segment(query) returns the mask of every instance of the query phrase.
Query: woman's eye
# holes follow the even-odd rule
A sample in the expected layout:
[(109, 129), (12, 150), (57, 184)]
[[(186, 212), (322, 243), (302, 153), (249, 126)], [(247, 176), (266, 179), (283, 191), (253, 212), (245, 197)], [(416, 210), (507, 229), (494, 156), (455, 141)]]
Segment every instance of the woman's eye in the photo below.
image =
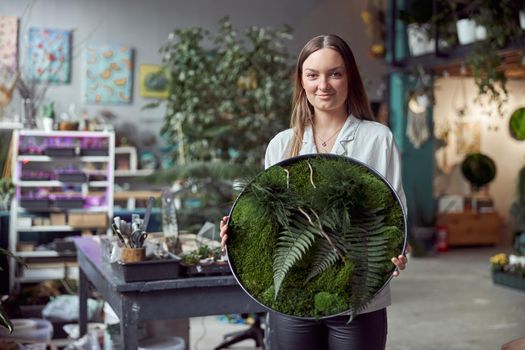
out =
[(313, 79), (317, 77), (317, 74), (311, 73), (307, 73), (306, 76), (308, 79)]
[(337, 72), (332, 72), (332, 74), (330, 74), (334, 77), (337, 77), (338, 78), (342, 77), (342, 73), (340, 72), (335, 71)]

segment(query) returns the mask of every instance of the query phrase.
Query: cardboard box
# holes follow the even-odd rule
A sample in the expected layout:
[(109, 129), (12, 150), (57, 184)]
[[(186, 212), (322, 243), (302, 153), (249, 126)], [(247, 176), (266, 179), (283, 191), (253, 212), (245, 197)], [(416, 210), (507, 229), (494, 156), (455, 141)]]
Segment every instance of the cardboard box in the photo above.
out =
[(71, 227), (76, 228), (106, 228), (108, 223), (108, 219), (107, 214), (103, 212), (95, 213), (88, 213), (82, 212), (84, 213), (68, 213), (68, 223)]
[(57, 226), (66, 225), (66, 214), (64, 213), (50, 213), (50, 224), (54, 226)]

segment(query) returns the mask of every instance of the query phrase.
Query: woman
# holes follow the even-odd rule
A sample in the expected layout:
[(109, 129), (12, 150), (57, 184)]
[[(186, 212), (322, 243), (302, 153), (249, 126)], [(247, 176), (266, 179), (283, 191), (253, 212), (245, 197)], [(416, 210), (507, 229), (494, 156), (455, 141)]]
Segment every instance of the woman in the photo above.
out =
[[(384, 176), (396, 191), (404, 206), (406, 202), (401, 180), (400, 157), (390, 130), (384, 125), (374, 122), (365, 91), (352, 51), (344, 40), (334, 34), (315, 37), (308, 42), (299, 54), (295, 74), (295, 87), (291, 120), (291, 129), (280, 132), (269, 143), (265, 158), (266, 169), (284, 159), (298, 155), (316, 153), (331, 153), (352, 157), (368, 165)], [(337, 350), (362, 349), (372, 350), (385, 348), (387, 329), (386, 307), (390, 304), (390, 290), (388, 285), (372, 301), (368, 307), (348, 324), (348, 316), (340, 316), (317, 320), (308, 320), (293, 318), (280, 314), (274, 313), (277, 348), (286, 350), (325, 349)], [(391, 259), (397, 268), (393, 275), (398, 275), (405, 267), (407, 260), (404, 254)], [(227, 216), (220, 223), (222, 244), (226, 245), (227, 235)]]

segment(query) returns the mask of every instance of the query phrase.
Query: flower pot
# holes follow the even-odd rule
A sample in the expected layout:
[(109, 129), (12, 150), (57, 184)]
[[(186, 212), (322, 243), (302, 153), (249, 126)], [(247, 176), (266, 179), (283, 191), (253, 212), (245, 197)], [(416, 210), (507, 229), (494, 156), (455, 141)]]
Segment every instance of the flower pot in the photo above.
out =
[(475, 32), (475, 37), (477, 41), (485, 40), (487, 36), (487, 34), (486, 27), (481, 25), (476, 25)]
[(501, 271), (493, 271), (492, 276), (494, 284), (504, 285), (505, 286), (525, 291), (525, 278), (514, 274), (508, 273)]
[(462, 45), (473, 43), (476, 39), (476, 24), (474, 20), (466, 18), (467, 19), (461, 19), (456, 22), (457, 33), (459, 42)]
[(145, 259), (145, 249), (144, 247), (140, 248), (130, 248), (124, 247), (126, 248), (122, 248), (121, 257), (121, 261), (124, 263), (128, 263), (144, 261)]
[(408, 44), (411, 57), (412, 56), (417, 56), (433, 52), (435, 48), (435, 41), (429, 37), (429, 24), (418, 24), (412, 23), (407, 26)]

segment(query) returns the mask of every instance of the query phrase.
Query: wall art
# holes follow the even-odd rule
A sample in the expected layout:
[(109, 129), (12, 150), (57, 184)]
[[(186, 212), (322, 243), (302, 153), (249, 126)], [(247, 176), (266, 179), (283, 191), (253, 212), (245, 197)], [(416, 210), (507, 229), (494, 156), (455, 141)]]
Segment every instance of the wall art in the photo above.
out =
[(18, 44), (18, 18), (13, 16), (0, 16), (0, 63), (6, 65), (10, 68), (14, 70), (17, 68)]
[(133, 58), (133, 51), (129, 46), (117, 45), (104, 45), (102, 46), (89, 46), (86, 48), (85, 63), (85, 89), (84, 98), (86, 103), (103, 104), (129, 104), (132, 100), (132, 80)]
[(66, 30), (58, 29), (39, 28), (33, 27), (28, 30), (28, 54), (27, 61), (29, 72), (32, 78), (39, 82), (70, 83), (71, 58), (71, 32)]
[(139, 70), (140, 80), (140, 96), (147, 98), (166, 99), (168, 96), (168, 88), (169, 78), (165, 71), (162, 70), (161, 66), (153, 64), (141, 64)]

